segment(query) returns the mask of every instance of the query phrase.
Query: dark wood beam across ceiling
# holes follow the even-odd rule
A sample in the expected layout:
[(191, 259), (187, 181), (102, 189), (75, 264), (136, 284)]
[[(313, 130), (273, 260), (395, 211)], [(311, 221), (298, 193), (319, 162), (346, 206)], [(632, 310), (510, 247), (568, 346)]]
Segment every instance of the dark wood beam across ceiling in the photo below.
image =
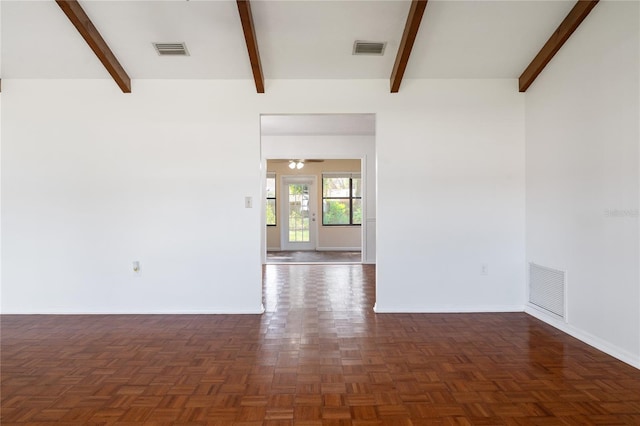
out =
[(252, 17), (251, 8), (249, 0), (237, 0), (237, 4), (242, 25), (248, 53), (257, 92), (260, 93), (265, 93), (264, 81), (256, 36)]
[(402, 80), (405, 71), (410, 57), (411, 51), (417, 35), (425, 9), (427, 4), (427, 0), (412, 0), (404, 31), (401, 42), (399, 47), (391, 77), (391, 93), (398, 93)]
[(579, 0), (566, 17), (522, 74), (519, 78), (519, 92), (525, 92), (535, 80), (542, 71), (591, 11), (597, 4), (600, 0)]
[(83, 9), (77, 0), (56, 0), (56, 2), (82, 36), (123, 92), (126, 93), (131, 93), (131, 82), (128, 75)]

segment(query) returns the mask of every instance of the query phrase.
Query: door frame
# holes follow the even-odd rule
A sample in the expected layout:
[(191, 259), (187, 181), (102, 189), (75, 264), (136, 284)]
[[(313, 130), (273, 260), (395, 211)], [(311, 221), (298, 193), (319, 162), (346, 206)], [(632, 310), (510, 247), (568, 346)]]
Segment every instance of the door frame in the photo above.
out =
[[(278, 220), (281, 225), (280, 234), (280, 240), (281, 251), (316, 250), (318, 246), (318, 223), (317, 219), (318, 215), (317, 196), (317, 178), (313, 175), (281, 175), (279, 184), (280, 192), (280, 199), (278, 211)], [(290, 183), (310, 183), (309, 198), (309, 209), (310, 213), (315, 212), (315, 220), (309, 222), (309, 243), (292, 243), (288, 241), (288, 234), (289, 230), (288, 223), (288, 190), (284, 190)], [(295, 246), (299, 244), (306, 244), (303, 248)]]
[[(302, 117), (320, 115), (346, 116), (351, 115), (372, 115), (377, 123), (377, 113), (274, 113), (260, 113), (260, 184), (261, 188), (258, 192), (264, 200), (266, 196), (265, 186), (267, 170), (267, 160), (299, 158), (336, 159), (357, 159), (361, 161), (362, 184), (366, 191), (363, 197), (363, 220), (361, 233), (362, 249), (362, 264), (377, 264), (377, 223), (376, 216), (378, 200), (377, 142), (377, 132), (365, 135), (302, 134), (302, 139), (296, 134), (282, 133), (273, 133), (264, 134), (262, 126), (262, 117), (275, 115), (296, 116)], [(261, 237), (260, 252), (261, 264), (265, 264), (267, 257), (267, 240), (266, 207), (262, 207), (260, 236)], [(347, 143), (339, 138), (344, 135), (350, 139)]]

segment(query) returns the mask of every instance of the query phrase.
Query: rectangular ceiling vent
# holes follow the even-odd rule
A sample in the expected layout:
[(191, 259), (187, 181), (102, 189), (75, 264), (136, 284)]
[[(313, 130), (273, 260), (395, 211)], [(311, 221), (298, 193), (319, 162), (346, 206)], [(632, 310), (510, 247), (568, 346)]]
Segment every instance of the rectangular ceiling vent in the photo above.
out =
[(353, 55), (383, 55), (386, 46), (386, 42), (377, 42), (361, 41), (357, 40), (354, 44), (353, 51)]
[(189, 56), (189, 54), (185, 43), (153, 43), (155, 49), (160, 56)]

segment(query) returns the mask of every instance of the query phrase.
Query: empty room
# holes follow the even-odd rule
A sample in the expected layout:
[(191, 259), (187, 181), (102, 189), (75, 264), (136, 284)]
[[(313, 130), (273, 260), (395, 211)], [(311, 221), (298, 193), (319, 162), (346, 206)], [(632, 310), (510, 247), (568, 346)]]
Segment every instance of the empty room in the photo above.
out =
[(640, 424), (640, 1), (334, 0), (0, 0), (0, 278), (0, 424), (5, 425), (92, 424), (293, 425), (505, 425)]

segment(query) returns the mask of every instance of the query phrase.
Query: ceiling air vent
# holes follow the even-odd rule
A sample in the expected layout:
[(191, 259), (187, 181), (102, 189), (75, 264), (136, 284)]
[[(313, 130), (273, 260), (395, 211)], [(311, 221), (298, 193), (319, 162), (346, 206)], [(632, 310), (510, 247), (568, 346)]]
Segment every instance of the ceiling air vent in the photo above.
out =
[(159, 56), (189, 56), (185, 43), (153, 43), (153, 44)]
[(386, 42), (377, 42), (359, 41), (355, 41), (353, 51), (353, 55), (383, 55), (386, 46)]

